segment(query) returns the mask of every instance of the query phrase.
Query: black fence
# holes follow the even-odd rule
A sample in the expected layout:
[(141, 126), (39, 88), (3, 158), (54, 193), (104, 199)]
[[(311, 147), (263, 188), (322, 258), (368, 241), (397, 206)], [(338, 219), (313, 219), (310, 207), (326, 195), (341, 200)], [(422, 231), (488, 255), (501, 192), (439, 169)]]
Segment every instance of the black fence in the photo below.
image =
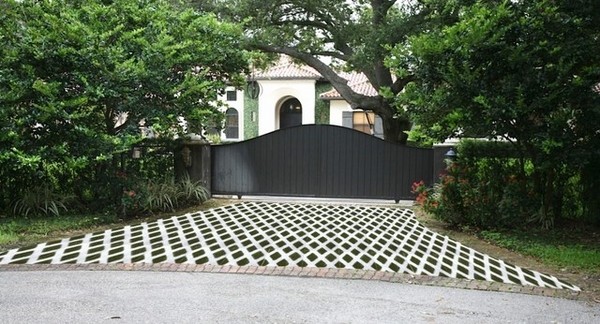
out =
[(434, 172), (434, 153), (432, 149), (415, 148), (390, 143), (369, 135), (348, 128), (329, 125), (304, 125), (284, 129), (242, 142), (211, 147), (211, 189), (213, 194), (242, 196), (249, 195), (301, 196), (322, 197), (386, 199), (398, 200), (415, 198), (410, 191), (413, 182), (422, 180), (428, 184), (432, 184)]

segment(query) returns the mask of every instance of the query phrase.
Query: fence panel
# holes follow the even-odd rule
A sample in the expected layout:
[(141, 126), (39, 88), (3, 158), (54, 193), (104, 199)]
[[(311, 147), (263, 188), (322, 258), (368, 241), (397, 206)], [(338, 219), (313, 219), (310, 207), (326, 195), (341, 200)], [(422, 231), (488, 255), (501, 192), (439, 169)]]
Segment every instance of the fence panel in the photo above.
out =
[(433, 150), (403, 146), (387, 142), (372, 136), (343, 127), (328, 125), (305, 125), (284, 129), (242, 142), (211, 147), (212, 165), (212, 190), (214, 194), (235, 195), (267, 195), (351, 198), (388, 199), (396, 200), (413, 198), (410, 189), (413, 182), (423, 180), (427, 183), (432, 183), (433, 157)]

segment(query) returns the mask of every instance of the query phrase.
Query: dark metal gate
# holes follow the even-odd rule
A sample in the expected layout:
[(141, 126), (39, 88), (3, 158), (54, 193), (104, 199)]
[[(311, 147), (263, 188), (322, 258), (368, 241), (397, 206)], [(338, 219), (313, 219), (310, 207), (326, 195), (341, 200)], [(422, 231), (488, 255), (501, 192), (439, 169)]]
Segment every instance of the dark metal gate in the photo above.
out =
[(239, 143), (211, 146), (212, 166), (212, 193), (227, 195), (258, 195), (388, 199), (397, 200), (414, 198), (410, 191), (413, 182), (423, 180), (430, 185), (433, 177), (433, 150), (408, 147), (387, 142), (377, 138), (348, 128), (329, 125), (305, 125), (281, 130)]

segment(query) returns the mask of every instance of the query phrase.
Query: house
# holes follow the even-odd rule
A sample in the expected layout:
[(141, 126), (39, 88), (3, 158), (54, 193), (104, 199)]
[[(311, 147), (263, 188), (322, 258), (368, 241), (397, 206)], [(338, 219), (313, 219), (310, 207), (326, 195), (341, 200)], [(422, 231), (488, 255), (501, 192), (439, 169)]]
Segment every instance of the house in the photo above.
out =
[[(315, 70), (309, 66), (297, 64), (287, 57), (284, 56), (273, 66), (263, 71), (257, 71), (249, 77), (249, 83), (255, 89), (243, 89), (227, 88), (225, 93), (220, 99), (227, 103), (225, 125), (221, 135), (222, 141), (240, 141), (269, 133), (279, 129), (306, 124), (328, 124), (348, 127), (383, 138), (383, 132), (381, 118), (372, 113), (361, 110), (353, 110), (350, 106), (332, 86)], [(376, 91), (370, 84), (364, 75), (357, 73), (342, 73), (341, 76), (348, 80), (348, 84), (359, 93), (372, 96), (378, 95)]]

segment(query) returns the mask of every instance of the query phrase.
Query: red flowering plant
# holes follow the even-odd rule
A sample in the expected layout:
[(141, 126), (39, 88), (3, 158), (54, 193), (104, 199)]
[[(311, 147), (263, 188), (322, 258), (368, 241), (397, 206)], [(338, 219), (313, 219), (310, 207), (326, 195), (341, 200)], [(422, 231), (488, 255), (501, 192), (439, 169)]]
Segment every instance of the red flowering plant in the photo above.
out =
[(130, 177), (127, 173), (119, 170), (116, 174), (117, 184), (120, 188), (121, 193), (120, 202), (120, 212), (122, 217), (134, 216), (142, 212), (145, 208), (144, 197), (143, 190), (139, 189), (139, 185), (134, 178)]
[(424, 212), (430, 213), (436, 218), (447, 222), (451, 224), (455, 224), (460, 223), (464, 214), (463, 211), (463, 199), (461, 189), (469, 186), (467, 179), (460, 176), (460, 171), (463, 169), (454, 162), (440, 175), (439, 182), (435, 183), (432, 187), (427, 187), (423, 181), (413, 183), (412, 192), (416, 194), (416, 205), (420, 206)]
[(425, 212), (434, 214), (439, 205), (438, 196), (433, 188), (429, 187), (425, 185), (424, 181), (420, 180), (422, 181), (412, 183), (411, 192), (416, 195), (415, 201), (416, 205), (421, 207)]
[(138, 214), (144, 210), (145, 206), (143, 197), (144, 195), (137, 191), (133, 189), (124, 189), (121, 199), (121, 211), (123, 216), (133, 216)]

